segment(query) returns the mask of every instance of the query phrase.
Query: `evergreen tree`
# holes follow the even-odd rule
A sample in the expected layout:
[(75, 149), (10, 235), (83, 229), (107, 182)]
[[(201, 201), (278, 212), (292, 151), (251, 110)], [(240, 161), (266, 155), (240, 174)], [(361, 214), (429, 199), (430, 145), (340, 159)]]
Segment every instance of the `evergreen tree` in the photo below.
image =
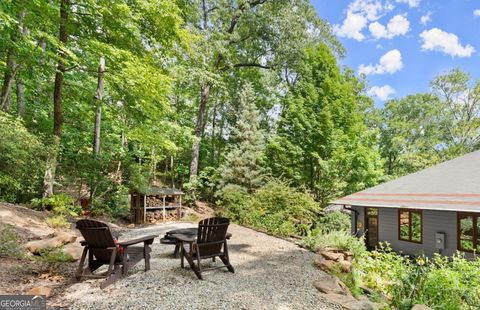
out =
[(264, 145), (263, 140), (263, 133), (260, 127), (259, 115), (254, 102), (254, 95), (252, 85), (247, 83), (244, 87), (240, 97), (240, 114), (235, 127), (232, 131), (231, 140), (233, 145), (226, 156), (225, 162), (222, 168), (223, 173), (222, 178), (223, 185), (230, 184), (234, 184), (242, 186), (250, 191), (260, 185), (262, 181), (261, 159), (263, 152)]

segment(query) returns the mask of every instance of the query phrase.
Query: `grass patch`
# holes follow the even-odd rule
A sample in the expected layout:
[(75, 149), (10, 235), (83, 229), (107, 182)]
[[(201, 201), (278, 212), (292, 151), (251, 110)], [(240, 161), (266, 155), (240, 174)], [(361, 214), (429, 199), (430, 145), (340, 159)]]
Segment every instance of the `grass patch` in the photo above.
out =
[(7, 224), (0, 224), (0, 257), (4, 257), (23, 258), (26, 254), (26, 250), (22, 247), (21, 243), (21, 239), (19, 235), (14, 231), (14, 226)]

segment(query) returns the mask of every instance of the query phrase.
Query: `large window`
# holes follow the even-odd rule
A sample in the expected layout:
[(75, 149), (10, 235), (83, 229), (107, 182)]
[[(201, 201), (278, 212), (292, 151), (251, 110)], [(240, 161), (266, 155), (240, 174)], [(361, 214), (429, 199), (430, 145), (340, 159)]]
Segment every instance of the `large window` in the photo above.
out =
[(474, 251), (480, 251), (480, 214), (464, 213), (458, 213), (458, 220), (457, 224), (458, 236), (458, 249), (462, 251), (472, 252)]
[(399, 209), (398, 220), (399, 218), (399, 240), (407, 241), (411, 242), (422, 243), (422, 210), (417, 210)]

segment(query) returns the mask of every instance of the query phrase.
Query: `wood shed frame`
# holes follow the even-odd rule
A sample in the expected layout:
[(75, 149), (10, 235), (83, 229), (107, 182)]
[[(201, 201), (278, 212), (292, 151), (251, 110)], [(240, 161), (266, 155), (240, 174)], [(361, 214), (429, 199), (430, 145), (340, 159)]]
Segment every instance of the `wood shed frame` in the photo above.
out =
[[(181, 190), (172, 188), (150, 187), (150, 188), (143, 190), (130, 191), (130, 200), (131, 222), (138, 224), (142, 224), (146, 222), (146, 212), (150, 210), (157, 210), (161, 209), (163, 213), (163, 221), (165, 221), (167, 209), (176, 209), (178, 214), (181, 215), (182, 203), (182, 197), (184, 194)], [(149, 206), (147, 203), (147, 197), (152, 197), (150, 196), (161, 198), (164, 203), (160, 206)], [(170, 196), (174, 198), (174, 204), (166, 204), (166, 198)]]

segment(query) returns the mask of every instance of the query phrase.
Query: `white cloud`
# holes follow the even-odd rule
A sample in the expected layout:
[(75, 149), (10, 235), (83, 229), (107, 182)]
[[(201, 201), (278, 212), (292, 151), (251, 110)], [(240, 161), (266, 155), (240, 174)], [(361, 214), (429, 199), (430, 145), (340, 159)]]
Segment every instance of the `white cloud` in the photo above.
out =
[(366, 66), (362, 64), (360, 65), (358, 70), (359, 74), (367, 74), (365, 75), (374, 74), (383, 74), (387, 73), (392, 74), (402, 69), (403, 68), (403, 64), (400, 51), (396, 49), (390, 51), (385, 54), (380, 58), (379, 63), (374, 65), (370, 64)]
[(346, 18), (341, 26), (337, 25), (334, 25), (333, 30), (337, 36), (344, 37), (354, 39), (358, 41), (362, 41), (365, 37), (361, 32), (364, 27), (365, 27), (367, 23), (367, 19), (363, 16), (359, 14), (348, 12)]
[(355, 0), (349, 4), (347, 8), (346, 17), (341, 25), (336, 24), (332, 27), (336, 35), (361, 41), (365, 39), (365, 36), (362, 32), (369, 22), (376, 21), (386, 12), (390, 11), (394, 8), (392, 4), (388, 2), (385, 4), (378, 0)]
[(409, 31), (410, 27), (410, 23), (406, 17), (402, 15), (397, 15), (391, 18), (386, 27), (378, 22), (376, 21), (369, 25), (369, 29), (371, 33), (376, 39), (385, 38), (390, 39), (396, 36), (401, 35), (405, 35)]
[(418, 7), (420, 3), (421, 0), (396, 0), (397, 3), (405, 3), (409, 5), (409, 7)]
[(383, 101), (390, 99), (390, 96), (396, 92), (390, 85), (385, 85), (380, 87), (378, 86), (374, 86), (370, 88), (366, 93), (370, 96), (374, 96), (378, 98)]
[(451, 33), (445, 32), (437, 28), (433, 28), (427, 31), (423, 31), (419, 36), (423, 39), (422, 50), (440, 51), (447, 54), (452, 56), (465, 57), (470, 57), (475, 51), (474, 47), (469, 44), (462, 46), (458, 38), (455, 34)]
[(426, 15), (421, 16), (420, 20), (420, 24), (425, 25), (427, 25), (431, 20), (431, 15), (432, 13), (430, 11), (425, 14)]
[(474, 16), (480, 17), (480, 9), (475, 9), (477, 10), (474, 10), (473, 15), (474, 13)]

